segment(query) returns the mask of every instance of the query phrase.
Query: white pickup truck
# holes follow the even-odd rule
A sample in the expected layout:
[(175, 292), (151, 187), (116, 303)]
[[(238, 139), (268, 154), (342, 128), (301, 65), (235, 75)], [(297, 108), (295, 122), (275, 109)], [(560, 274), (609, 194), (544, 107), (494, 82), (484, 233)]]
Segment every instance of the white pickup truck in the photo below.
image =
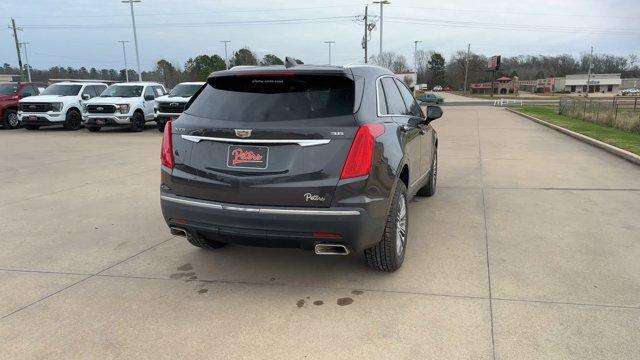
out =
[(71, 130), (76, 130), (82, 125), (82, 115), (81, 111), (83, 107), (89, 100), (98, 96), (103, 90), (107, 89), (107, 85), (103, 83), (81, 82), (61, 82), (48, 86), (40, 95), (32, 96), (20, 100), (19, 105), (18, 118), (23, 127), (29, 130), (36, 130), (42, 126), (61, 125), (66, 129)]
[(171, 90), (169, 94), (158, 98), (156, 98), (156, 103), (155, 112), (157, 127), (160, 132), (163, 132), (166, 122), (177, 118), (184, 110), (185, 106), (191, 98), (206, 82), (185, 82), (177, 85)]
[(158, 83), (150, 82), (133, 82), (112, 85), (99, 96), (90, 100), (85, 103), (83, 120), (88, 130), (92, 132), (97, 132), (103, 127), (129, 127), (131, 131), (139, 132), (143, 130), (146, 123), (155, 120), (154, 108), (155, 104), (155, 99), (166, 94), (164, 86)]

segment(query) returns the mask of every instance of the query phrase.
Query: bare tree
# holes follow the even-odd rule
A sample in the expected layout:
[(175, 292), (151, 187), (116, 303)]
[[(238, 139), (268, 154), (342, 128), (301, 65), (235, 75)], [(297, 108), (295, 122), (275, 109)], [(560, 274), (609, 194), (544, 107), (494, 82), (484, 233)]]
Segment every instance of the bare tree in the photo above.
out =
[(393, 52), (384, 52), (380, 54), (375, 56), (370, 57), (370, 62), (377, 65), (388, 69), (395, 73), (399, 73), (408, 72), (409, 67), (408, 67), (406, 58), (402, 55), (397, 54)]

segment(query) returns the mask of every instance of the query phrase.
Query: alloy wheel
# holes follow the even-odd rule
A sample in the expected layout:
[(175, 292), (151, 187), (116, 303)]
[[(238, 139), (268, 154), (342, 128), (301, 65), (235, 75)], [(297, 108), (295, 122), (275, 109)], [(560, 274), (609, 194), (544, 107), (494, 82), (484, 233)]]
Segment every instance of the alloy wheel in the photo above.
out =
[(396, 218), (396, 251), (398, 256), (402, 255), (406, 243), (407, 229), (407, 208), (405, 194), (400, 194)]
[(19, 123), (17, 114), (15, 113), (10, 113), (8, 116), (8, 117), (7, 121), (10, 128), (14, 128), (18, 126)]

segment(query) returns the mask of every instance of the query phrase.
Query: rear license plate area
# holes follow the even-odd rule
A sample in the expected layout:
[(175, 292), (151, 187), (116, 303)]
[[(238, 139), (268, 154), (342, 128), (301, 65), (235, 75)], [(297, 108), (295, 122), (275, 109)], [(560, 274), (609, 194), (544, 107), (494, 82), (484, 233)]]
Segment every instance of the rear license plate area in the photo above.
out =
[(227, 166), (231, 168), (240, 168), (263, 169), (267, 169), (268, 163), (269, 147), (263, 146), (230, 145), (228, 149)]

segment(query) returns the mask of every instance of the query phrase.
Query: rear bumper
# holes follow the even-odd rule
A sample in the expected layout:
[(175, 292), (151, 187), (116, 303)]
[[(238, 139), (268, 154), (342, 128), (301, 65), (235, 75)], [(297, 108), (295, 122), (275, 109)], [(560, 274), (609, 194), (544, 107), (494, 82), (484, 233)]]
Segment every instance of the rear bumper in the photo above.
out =
[(165, 220), (169, 226), (183, 228), (192, 236), (229, 243), (253, 246), (311, 249), (312, 251), (317, 243), (332, 243), (345, 245), (352, 251), (360, 251), (373, 245), (380, 240), (387, 216), (373, 217), (364, 207), (340, 208), (301, 208), (265, 207), (219, 203), (177, 196), (167, 193), (161, 193), (161, 207)]

